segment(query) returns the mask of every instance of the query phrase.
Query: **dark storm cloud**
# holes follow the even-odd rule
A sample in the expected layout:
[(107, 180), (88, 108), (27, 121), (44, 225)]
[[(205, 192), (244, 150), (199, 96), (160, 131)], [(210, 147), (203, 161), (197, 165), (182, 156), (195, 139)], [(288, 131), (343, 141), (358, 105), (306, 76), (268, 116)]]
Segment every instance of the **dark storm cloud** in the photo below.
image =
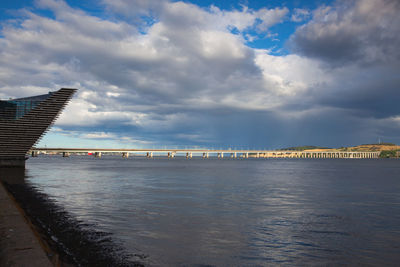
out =
[(345, 1), (338, 1), (332, 7), (326, 6), (321, 7), (314, 11), (312, 20), (308, 23), (299, 27), (290, 40), (290, 45), (293, 50), (306, 56), (319, 58), (335, 66), (351, 63), (355, 61), (365, 64), (369, 64), (395, 62), (398, 64), (400, 57), (400, 51), (398, 48), (400, 45), (400, 2), (396, 0), (347, 0)]
[[(333, 109), (346, 111), (347, 115), (341, 118), (346, 122), (348, 115), (354, 118), (373, 129), (393, 129), (399, 126), (393, 118), (397, 118), (400, 113), (399, 103), (400, 99), (400, 44), (400, 2), (389, 0), (355, 0), (353, 1), (337, 1), (332, 7), (326, 6), (321, 7), (314, 11), (312, 20), (306, 24), (299, 27), (290, 39), (289, 44), (293, 51), (305, 57), (312, 58), (322, 63), (320, 65), (326, 75), (327, 83), (311, 86), (307, 92), (298, 98), (287, 102), (288, 110), (294, 107), (300, 110), (307, 107), (328, 107)], [(340, 128), (340, 124), (332, 121), (336, 128)], [(331, 111), (339, 115), (339, 111)], [(354, 124), (359, 125), (355, 119)]]
[[(320, 105), (324, 105), (359, 111), (360, 115), (378, 118), (385, 118), (395, 116), (400, 113), (400, 109), (399, 105), (400, 101), (400, 92), (399, 88), (400, 80), (399, 75), (386, 77), (384, 73), (379, 77), (379, 71), (376, 71), (373, 77), (366, 77), (365, 80), (359, 80), (358, 84), (352, 84), (347, 80), (343, 80), (342, 85), (336, 85), (340, 88), (321, 95), (317, 98)], [(356, 77), (359, 75), (353, 75)]]
[(324, 68), (327, 74), (321, 79), (325, 82), (310, 84), (303, 94), (293, 97), (289, 97), (283, 107), (284, 110), (299, 112), (317, 107), (327, 107), (346, 110), (361, 119), (366, 118), (375, 118), (380, 119), (398, 116), (400, 109), (398, 104), (400, 100), (400, 92), (399, 88), (400, 82), (400, 74), (398, 69), (391, 66), (385, 66), (379, 65), (375, 66), (363, 67), (356, 65), (351, 65), (338, 68)]

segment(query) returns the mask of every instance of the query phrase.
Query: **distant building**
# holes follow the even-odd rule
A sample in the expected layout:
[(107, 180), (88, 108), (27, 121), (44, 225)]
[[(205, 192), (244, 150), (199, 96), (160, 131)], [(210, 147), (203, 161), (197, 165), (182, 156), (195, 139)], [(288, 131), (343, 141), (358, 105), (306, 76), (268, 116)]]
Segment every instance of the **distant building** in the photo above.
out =
[(61, 88), (60, 90), (43, 95), (28, 97), (24, 98), (5, 100), (7, 101), (0, 100), (0, 166), (17, 166), (24, 167), (28, 152), (31, 148), (43, 135), (49, 128), (61, 112), (72, 96), (76, 91), (76, 89)]

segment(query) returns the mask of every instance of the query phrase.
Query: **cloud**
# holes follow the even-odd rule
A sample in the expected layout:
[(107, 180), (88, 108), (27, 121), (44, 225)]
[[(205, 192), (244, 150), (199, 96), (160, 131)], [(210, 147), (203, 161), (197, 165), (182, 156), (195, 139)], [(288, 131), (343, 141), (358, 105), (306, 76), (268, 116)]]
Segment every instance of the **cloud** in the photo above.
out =
[[(96, 145), (114, 140), (110, 145), (166, 145), (265, 146), (270, 148), (300, 144), (317, 144), (331, 146), (356, 142), (372, 142), (377, 134), (399, 140), (393, 133), (398, 133), (399, 74), (395, 57), (391, 59), (380, 58), (391, 64), (379, 65), (375, 54), (369, 54), (372, 48), (384, 50), (391, 45), (369, 42), (368, 25), (361, 25), (348, 13), (352, 10), (363, 23), (367, 15), (365, 2), (338, 2), (332, 7), (321, 7), (314, 11), (312, 18), (297, 30), (291, 41), (298, 53), (285, 55), (271, 55), (268, 49), (254, 49), (248, 46), (248, 34), (273, 35), (269, 28), (288, 18), (288, 8), (224, 10), (212, 6), (205, 8), (183, 2), (163, 2), (159, 5), (151, 1), (104, 1), (108, 14), (101, 18), (69, 6), (64, 1), (40, 0), (37, 7), (52, 12), (54, 16), (46, 17), (33, 10), (25, 12), (20, 24), (16, 26), (14, 22), (3, 28), (0, 43), (0, 96), (9, 98), (40, 94), (63, 87), (79, 88), (77, 95), (55, 123), (72, 144), (78, 144), (72, 139), (89, 141)], [(368, 58), (358, 57), (345, 58), (346, 51), (338, 50), (336, 55), (327, 53), (317, 44), (327, 43), (336, 49), (335, 42), (330, 43), (326, 40), (332, 27), (335, 36), (347, 31), (361, 34), (343, 46), (367, 54)], [(386, 31), (380, 35), (396, 37), (397, 27), (382, 24)], [(381, 16), (389, 16), (392, 11), (385, 9), (378, 12)], [(145, 31), (140, 24), (141, 16), (151, 16), (151, 21), (144, 17)], [(304, 47), (308, 42), (316, 48), (310, 52)], [(347, 28), (341, 25), (337, 16), (342, 16)], [(371, 5), (377, 8), (382, 1), (372, 1)], [(60, 136), (60, 132), (50, 132), (54, 136)], [(301, 15), (302, 11), (298, 10), (293, 13)]]
[(315, 10), (311, 21), (304, 25), (300, 26), (292, 37), (290, 42), (292, 49), (298, 53), (311, 57), (322, 59), (332, 65), (339, 66), (346, 64), (357, 62), (361, 64), (388, 63), (399, 64), (400, 53), (398, 48), (400, 44), (400, 18), (398, 15), (400, 11), (400, 2), (396, 0), (352, 0), (350, 1), (338, 1), (332, 6), (322, 6)]
[(40, 147), (74, 147), (97, 148), (137, 148), (148, 147), (154, 143), (148, 140), (135, 138), (130, 132), (129, 135), (124, 135), (124, 133), (106, 132), (99, 132), (93, 131), (86, 133), (80, 130), (66, 130), (59, 127), (52, 127), (49, 132), (46, 136), (40, 143), (35, 146)]
[[(235, 29), (240, 32), (244, 32), (249, 29), (255, 28), (262, 32), (268, 31), (270, 27), (281, 22), (289, 11), (286, 7), (270, 9), (264, 8), (257, 10), (250, 9), (246, 6), (242, 5), (242, 10), (223, 10), (213, 5), (208, 8), (201, 8), (196, 5), (181, 1), (171, 2), (160, 0), (145, 1), (139, 0), (129, 1), (131, 0), (104, 0), (103, 2), (110, 11), (116, 14), (121, 14), (127, 17), (147, 16), (150, 17), (151, 24), (161, 21), (167, 25), (175, 27), (178, 29), (184, 28), (195, 27), (205, 29), (215, 29), (222, 31)], [(149, 18), (143, 21), (148, 24)]]
[(116, 136), (113, 134), (102, 132), (92, 132), (94, 133), (89, 133), (83, 136), (84, 138), (93, 139), (115, 139)]
[(293, 12), (291, 17), (291, 21), (296, 22), (301, 22), (307, 20), (310, 16), (310, 11), (306, 9), (295, 8)]
[(257, 29), (263, 32), (267, 31), (270, 27), (280, 22), (282, 22), (283, 18), (288, 12), (289, 10), (286, 8), (280, 8), (270, 9), (262, 8), (264, 9), (260, 9), (257, 13), (257, 18), (261, 20), (261, 23), (257, 25)]
[(309, 87), (309, 95), (313, 94), (310, 102), (318, 105), (344, 109), (361, 117), (375, 118), (380, 120), (398, 115), (399, 111), (395, 103), (400, 101), (400, 92), (398, 88), (400, 81), (399, 77), (400, 55), (398, 48), (400, 44), (400, 22), (398, 16), (400, 5), (397, 1), (376, 0), (370, 1), (361, 0), (357, 1), (338, 1), (332, 6), (323, 6), (314, 11), (312, 20), (297, 29), (290, 41), (295, 51), (304, 57), (308, 57), (320, 62), (320, 70), (324, 72), (325, 86)]
[(167, 4), (167, 0), (102, 0), (103, 4), (106, 6), (109, 11), (114, 13), (121, 14), (128, 18), (130, 17), (137, 18), (140, 16), (157, 16), (161, 11), (164, 7), (165, 4)]

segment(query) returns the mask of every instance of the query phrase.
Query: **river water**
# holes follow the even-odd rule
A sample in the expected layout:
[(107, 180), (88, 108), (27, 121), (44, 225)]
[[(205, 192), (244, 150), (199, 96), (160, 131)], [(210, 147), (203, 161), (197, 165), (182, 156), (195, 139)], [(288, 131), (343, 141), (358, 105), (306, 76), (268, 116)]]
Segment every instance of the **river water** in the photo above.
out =
[(27, 160), (26, 182), (48, 195), (73, 216), (90, 224), (98, 230), (111, 233), (114, 240), (122, 245), (128, 253), (146, 254), (145, 264), (157, 266), (211, 266), (322, 265), (397, 265), (400, 261), (400, 161), (377, 159), (210, 159), (159, 158), (149, 159), (138, 157), (125, 159), (115, 156), (96, 158), (85, 156), (73, 156), (66, 158), (55, 156), (41, 156)]

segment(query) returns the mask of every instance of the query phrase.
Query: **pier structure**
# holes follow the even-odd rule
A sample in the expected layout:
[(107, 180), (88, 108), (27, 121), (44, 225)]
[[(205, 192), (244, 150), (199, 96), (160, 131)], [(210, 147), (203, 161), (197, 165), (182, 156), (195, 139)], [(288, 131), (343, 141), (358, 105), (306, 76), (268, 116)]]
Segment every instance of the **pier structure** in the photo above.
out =
[(272, 150), (253, 150), (209, 149), (111, 149), (89, 148), (33, 148), (30, 154), (35, 157), (39, 154), (61, 154), (65, 157), (75, 154), (86, 155), (92, 155), (98, 158), (108, 154), (119, 154), (124, 158), (128, 158), (130, 155), (135, 156), (144, 156), (148, 158), (152, 158), (158, 156), (173, 158), (177, 156), (181, 156), (190, 159), (194, 157), (201, 157), (205, 159), (211, 157), (216, 157), (222, 159), (225, 157), (234, 159), (239, 158), (243, 159), (254, 158), (295, 158), (330, 159), (367, 159), (378, 158), (380, 154), (380, 151), (342, 151), (338, 150), (322, 151), (310, 151)]

